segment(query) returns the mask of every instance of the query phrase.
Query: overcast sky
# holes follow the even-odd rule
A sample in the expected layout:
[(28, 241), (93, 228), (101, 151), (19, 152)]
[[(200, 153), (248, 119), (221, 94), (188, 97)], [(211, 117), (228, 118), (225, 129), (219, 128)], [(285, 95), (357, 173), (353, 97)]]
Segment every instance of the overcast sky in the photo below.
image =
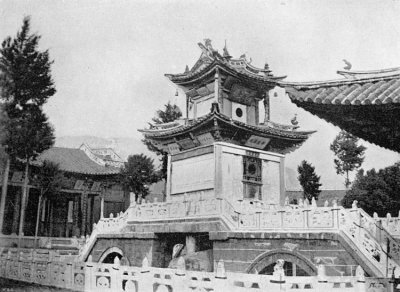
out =
[[(296, 81), (321, 80), (339, 78), (335, 72), (344, 66), (342, 59), (350, 60), (354, 70), (380, 69), (400, 66), (400, 0), (332, 0), (208, 1), (56, 1), (11, 1), (0, 0), (0, 40), (17, 32), (25, 15), (31, 15), (32, 29), (43, 37), (40, 42), (41, 49), (49, 49), (51, 58), (55, 61), (52, 69), (57, 91), (45, 107), (58, 136), (73, 135), (92, 135), (104, 137), (141, 137), (135, 129), (144, 127), (156, 110), (169, 100), (184, 106), (184, 96), (175, 97), (175, 87), (164, 77), (165, 73), (182, 73), (186, 65), (192, 66), (201, 53), (196, 44), (206, 38), (212, 39), (214, 48), (221, 52), (226, 39), (231, 55), (236, 56), (246, 53), (255, 66), (262, 67), (266, 60), (275, 75), (288, 75), (287, 80)], [(291, 104), (282, 90), (278, 90), (278, 97), (272, 98), (272, 118), (279, 122), (288, 123), (296, 112), (301, 126), (319, 131), (302, 148), (287, 157), (287, 165), (295, 168), (303, 158), (315, 164), (319, 174), (327, 173), (323, 181), (329, 188), (340, 187), (339, 180), (334, 180), (333, 164), (326, 165), (326, 161), (332, 161), (329, 145), (337, 133), (338, 129)], [(391, 164), (400, 158), (396, 153), (365, 143), (368, 149), (364, 168), (381, 167)]]

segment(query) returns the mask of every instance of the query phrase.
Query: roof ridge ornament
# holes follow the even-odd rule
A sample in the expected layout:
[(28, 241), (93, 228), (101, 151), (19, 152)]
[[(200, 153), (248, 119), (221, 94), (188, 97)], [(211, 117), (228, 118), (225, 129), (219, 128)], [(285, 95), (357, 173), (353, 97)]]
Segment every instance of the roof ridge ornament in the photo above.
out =
[(352, 66), (352, 64), (348, 61), (345, 59), (343, 59), (343, 61), (346, 65), (346, 66), (342, 68), (345, 70), (351, 70)]
[(223, 57), (229, 60), (230, 59), (233, 57), (229, 54), (229, 52), (227, 48), (227, 43), (225, 39), (225, 45), (223, 49)]

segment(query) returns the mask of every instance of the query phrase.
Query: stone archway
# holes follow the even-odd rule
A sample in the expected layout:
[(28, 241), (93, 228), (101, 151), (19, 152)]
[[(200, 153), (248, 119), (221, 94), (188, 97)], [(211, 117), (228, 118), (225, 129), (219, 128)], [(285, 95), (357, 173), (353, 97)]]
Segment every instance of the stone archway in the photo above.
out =
[(123, 252), (120, 248), (116, 247), (112, 247), (104, 251), (99, 260), (99, 263), (113, 263), (115, 258), (116, 257), (118, 257), (120, 259), (124, 256)]
[(264, 271), (268, 268), (274, 265), (278, 259), (282, 259), (286, 262), (296, 266), (303, 271), (305, 275), (313, 276), (317, 274), (317, 269), (315, 265), (309, 260), (305, 257), (299, 254), (292, 251), (284, 250), (275, 250), (273, 251), (269, 251), (262, 254), (255, 259), (251, 265), (247, 268), (246, 272), (253, 274), (258, 274)]

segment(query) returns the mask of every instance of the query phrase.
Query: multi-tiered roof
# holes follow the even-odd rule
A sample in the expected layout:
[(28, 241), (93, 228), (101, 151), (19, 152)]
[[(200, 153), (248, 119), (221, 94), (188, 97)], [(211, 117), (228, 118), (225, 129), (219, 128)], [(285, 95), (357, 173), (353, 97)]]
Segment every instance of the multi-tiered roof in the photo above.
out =
[[(222, 55), (211, 46), (211, 40), (206, 40), (204, 44), (198, 43), (202, 51), (201, 56), (190, 70), (187, 66), (184, 73), (178, 74), (165, 74), (169, 79), (185, 92), (187, 104), (186, 118), (175, 121), (171, 123), (151, 125), (150, 129), (140, 130), (149, 141), (160, 150), (174, 154), (184, 150), (199, 146), (211, 144), (216, 141), (223, 141), (232, 143), (280, 153), (285, 153), (297, 147), (305, 141), (312, 132), (308, 131), (299, 131), (297, 125), (283, 125), (271, 122), (269, 118), (269, 91), (274, 88), (283, 77), (277, 77), (272, 74), (267, 63), (262, 70), (250, 64), (245, 55), (235, 59), (231, 57), (225, 45)], [(259, 101), (264, 101), (266, 117), (261, 122), (259, 116)]]

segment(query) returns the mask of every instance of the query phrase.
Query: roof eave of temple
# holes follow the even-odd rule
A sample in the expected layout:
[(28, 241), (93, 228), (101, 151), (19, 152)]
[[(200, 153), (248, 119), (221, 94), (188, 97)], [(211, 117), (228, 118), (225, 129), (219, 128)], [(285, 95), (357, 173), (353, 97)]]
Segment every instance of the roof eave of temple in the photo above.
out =
[[(138, 131), (144, 134), (145, 137), (149, 139), (162, 139), (166, 138), (170, 139), (183, 134), (192, 132), (201, 127), (205, 124), (214, 120), (215, 119), (233, 127), (247, 131), (251, 131), (255, 134), (261, 136), (300, 141), (305, 140), (316, 131), (307, 131), (287, 130), (276, 128), (278, 126), (273, 127), (268, 125), (264, 126), (258, 126), (246, 124), (232, 119), (218, 112), (212, 112), (194, 121), (189, 125), (180, 125), (173, 128), (158, 130), (160, 129), (142, 129)], [(291, 127), (282, 125), (281, 127)]]
[(284, 88), (294, 88), (300, 90), (315, 89), (325, 87), (329, 87), (345, 85), (360, 84), (370, 83), (400, 78), (400, 70), (394, 70), (398, 68), (381, 70), (367, 71), (337, 71), (337, 73), (346, 77), (345, 78), (330, 80), (321, 81), (301, 82), (281, 81), (277, 82), (277, 85)]
[(268, 75), (264, 76), (248, 73), (243, 72), (245, 71), (239, 71), (235, 68), (226, 63), (219, 60), (214, 60), (214, 61), (199, 71), (180, 74), (166, 74), (164, 75), (174, 83), (178, 85), (188, 85), (202, 80), (206, 78), (218, 68), (226, 73), (240, 78), (244, 78), (254, 82), (261, 83), (269, 83), (275, 85), (277, 82), (286, 78), (286, 76), (276, 76)]
[(400, 134), (399, 120), (400, 106), (400, 70), (396, 68), (392, 69), (369, 71), (362, 71), (352, 72), (351, 76), (344, 79), (329, 81), (300, 83), (280, 82), (279, 86), (284, 87), (288, 95), (293, 103), (311, 113), (373, 144), (395, 151), (400, 152), (400, 148), (398, 141)]

